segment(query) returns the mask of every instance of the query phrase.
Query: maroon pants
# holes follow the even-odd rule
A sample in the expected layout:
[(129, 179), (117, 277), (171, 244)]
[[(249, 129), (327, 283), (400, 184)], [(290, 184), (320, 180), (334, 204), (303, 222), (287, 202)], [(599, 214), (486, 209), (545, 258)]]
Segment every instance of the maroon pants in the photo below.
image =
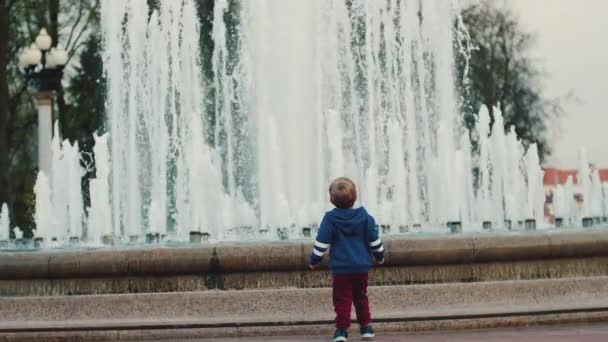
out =
[(351, 306), (354, 304), (358, 321), (361, 327), (368, 326), (371, 322), (371, 316), (369, 308), (369, 303), (367, 294), (368, 278), (368, 273), (360, 274), (333, 274), (333, 303), (336, 314), (335, 324), (337, 329), (347, 330), (350, 325)]

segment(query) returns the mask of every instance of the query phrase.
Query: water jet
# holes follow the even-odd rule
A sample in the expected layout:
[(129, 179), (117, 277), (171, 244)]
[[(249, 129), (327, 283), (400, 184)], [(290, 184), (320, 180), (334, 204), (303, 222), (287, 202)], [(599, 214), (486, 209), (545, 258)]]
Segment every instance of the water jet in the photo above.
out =
[(536, 230), (536, 220), (534, 219), (526, 219), (525, 222), (525, 230), (528, 231)]
[(462, 233), (462, 223), (459, 221), (453, 221), (447, 223), (447, 226), (452, 234)]
[(588, 228), (593, 226), (593, 218), (591, 217), (583, 217), (582, 220), (582, 224), (584, 228)]

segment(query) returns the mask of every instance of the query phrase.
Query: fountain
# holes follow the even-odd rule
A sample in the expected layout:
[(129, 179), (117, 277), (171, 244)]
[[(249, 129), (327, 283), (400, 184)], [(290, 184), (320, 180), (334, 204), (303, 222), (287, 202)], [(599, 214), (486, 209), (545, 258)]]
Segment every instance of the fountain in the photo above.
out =
[[(153, 339), (204, 338), (302, 333), (303, 328), (322, 334), (333, 320), (324, 300), (331, 295), (331, 274), (324, 263), (313, 274), (306, 263), (323, 210), (329, 208), (326, 190), (331, 178), (347, 174), (359, 184), (359, 203), (374, 213), (381, 234), (394, 235), (386, 239), (386, 264), (370, 269), (370, 291), (380, 329), (477, 328), (519, 324), (591, 321), (607, 317), (601, 310), (607, 291), (608, 231), (596, 229), (509, 234), (506, 230), (538, 230), (551, 227), (544, 219), (543, 175), (535, 145), (524, 146), (512, 128), (504, 131), (502, 113), (495, 107), (492, 126), (488, 107), (480, 109), (477, 126), (470, 133), (462, 126), (454, 84), (453, 22), (458, 19), (458, 7), (445, 0), (309, 0), (214, 1), (212, 80), (202, 78), (195, 0), (160, 0), (160, 10), (149, 11), (147, 0), (101, 0), (101, 17), (104, 39), (104, 64), (108, 80), (108, 133), (94, 136), (95, 178), (90, 181), (90, 207), (84, 209), (80, 185), (87, 163), (79, 163), (78, 146), (62, 141), (57, 131), (53, 142), (51, 175), (39, 174), (35, 187), (38, 242), (53, 247), (78, 240), (83, 246), (116, 245), (112, 248), (68, 248), (64, 250), (2, 251), (0, 267), (0, 334), (27, 341), (50, 338), (93, 339)], [(583, 156), (579, 176), (585, 190), (585, 213), (592, 220), (608, 207), (607, 186), (602, 186)], [(574, 200), (573, 178), (555, 192), (556, 210), (565, 219), (583, 219)], [(0, 241), (8, 237), (8, 211), (4, 205), (0, 212)], [(13, 229), (18, 242), (26, 246), (20, 229)], [(427, 236), (429, 232), (456, 236)]]
[(82, 197), (81, 180), (84, 175), (84, 171), (80, 164), (80, 155), (78, 144), (71, 145), (67, 140), (62, 142), (57, 125), (55, 125), (55, 132), (52, 142), (51, 152), (52, 168), (50, 178), (41, 171), (38, 177), (34, 189), (36, 196), (36, 211), (35, 218), (37, 225), (35, 236), (45, 241), (70, 239), (74, 241), (81, 238), (83, 234), (85, 216)]
[(603, 199), (602, 204), (603, 214), (602, 219), (603, 223), (608, 223), (608, 183), (604, 182), (602, 185), (602, 189)]
[(0, 248), (4, 248), (8, 247), (9, 235), (10, 224), (8, 207), (5, 203), (0, 208)]
[[(36, 236), (48, 241), (86, 240), (87, 244), (156, 242), (165, 239), (174, 241), (274, 239), (310, 238), (324, 210), (330, 208), (326, 194), (327, 183), (336, 176), (346, 175), (358, 182), (360, 204), (370, 209), (385, 234), (415, 231), (464, 232), (550, 227), (544, 217), (543, 173), (534, 143), (525, 149), (512, 128), (505, 133), (501, 111), (494, 107), (492, 127), (488, 108), (481, 107), (473, 133), (463, 128), (455, 87), (453, 22), (459, 22), (458, 4), (438, 1), (304, 1), (262, 0), (231, 7), (228, 0), (214, 2), (212, 80), (205, 80), (201, 71), (199, 23), (193, 1), (161, 1), (159, 10), (149, 11), (147, 0), (101, 1), (101, 22), (104, 40), (104, 61), (108, 91), (107, 114), (109, 133), (95, 137), (96, 178), (90, 181), (90, 208), (83, 208), (80, 180), (84, 173), (78, 162), (78, 146), (60, 142), (57, 131), (53, 143), (53, 169), (50, 175), (40, 174), (36, 185)], [(601, 216), (603, 196), (598, 177), (585, 182), (585, 215)], [(574, 215), (565, 195), (560, 198), (560, 211), (570, 218)], [(473, 151), (469, 135), (477, 136), (479, 151)], [(236, 12), (233, 21), (225, 19), (229, 9)], [(459, 24), (457, 35), (466, 37), (466, 30)]]
[(560, 228), (567, 224), (573, 223), (577, 217), (577, 205), (574, 196), (573, 181), (572, 176), (568, 176), (566, 183), (562, 186), (561, 184), (557, 185), (553, 192), (553, 198), (554, 214), (556, 222), (555, 223), (556, 227)]

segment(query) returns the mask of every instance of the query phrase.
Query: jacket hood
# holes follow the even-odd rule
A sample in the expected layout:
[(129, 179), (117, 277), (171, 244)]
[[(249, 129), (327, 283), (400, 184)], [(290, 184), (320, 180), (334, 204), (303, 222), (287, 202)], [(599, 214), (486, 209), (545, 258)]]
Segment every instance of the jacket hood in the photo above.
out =
[(331, 218), (335, 228), (342, 232), (345, 236), (357, 235), (366, 228), (368, 219), (368, 215), (364, 207), (360, 207), (355, 209), (346, 209), (336, 208), (331, 211)]

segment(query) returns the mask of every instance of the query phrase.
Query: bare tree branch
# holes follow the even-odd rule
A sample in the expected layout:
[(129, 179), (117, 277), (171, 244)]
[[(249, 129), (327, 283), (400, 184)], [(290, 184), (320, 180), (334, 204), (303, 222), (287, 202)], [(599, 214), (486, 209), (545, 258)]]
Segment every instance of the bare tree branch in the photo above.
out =
[(8, 0), (7, 1), (6, 6), (5, 4), (8, 13), (10, 13), (11, 10), (13, 5), (18, 2), (16, 1), (18, 0), (12, 0), (14, 1)]
[(97, 0), (93, 6), (89, 9), (89, 13), (85, 22), (85, 23), (73, 42), (73, 44), (69, 49), (66, 45), (66, 50), (69, 53), (70, 57), (73, 55), (82, 44), (78, 44), (83, 34), (86, 30), (88, 25), (93, 17), (94, 14), (98, 5), (98, 0)]
[(83, 46), (86, 45), (86, 41), (82, 41), (76, 46), (68, 53), (68, 61), (66, 64), (75, 56), (77, 51)]
[(73, 24), (69, 34), (68, 39), (65, 44), (66, 49), (71, 43), (73, 35), (76, 29), (82, 18), (83, 10), (82, 2), (80, 2), (80, 4), (78, 12), (78, 16), (75, 23)]

